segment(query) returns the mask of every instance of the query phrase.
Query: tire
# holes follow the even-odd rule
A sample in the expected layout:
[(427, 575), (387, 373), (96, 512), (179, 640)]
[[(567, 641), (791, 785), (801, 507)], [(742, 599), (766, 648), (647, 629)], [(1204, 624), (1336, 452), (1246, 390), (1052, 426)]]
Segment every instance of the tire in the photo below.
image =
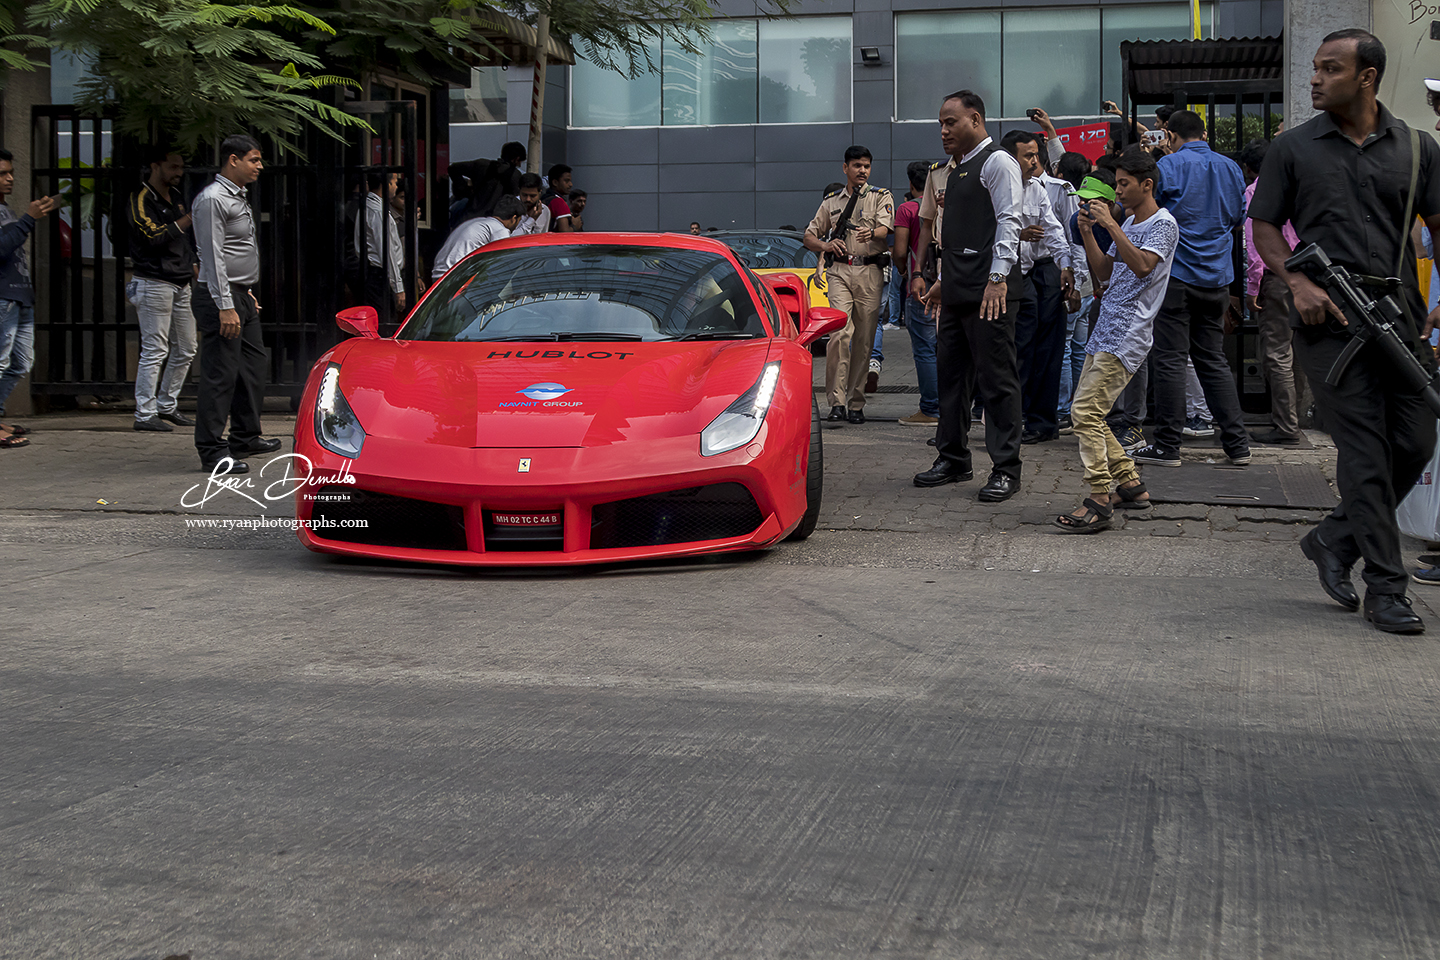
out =
[(806, 509), (799, 525), (786, 539), (786, 541), (802, 541), (808, 538), (817, 526), (821, 508), (823, 485), (823, 451), (820, 410), (817, 399), (812, 398), (812, 416), (806, 484)]

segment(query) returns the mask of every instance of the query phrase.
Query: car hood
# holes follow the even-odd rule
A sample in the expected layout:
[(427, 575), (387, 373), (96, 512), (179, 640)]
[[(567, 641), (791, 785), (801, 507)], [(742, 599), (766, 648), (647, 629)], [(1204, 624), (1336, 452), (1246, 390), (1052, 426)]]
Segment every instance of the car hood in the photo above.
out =
[(341, 364), (340, 388), (368, 435), (463, 447), (579, 447), (698, 433), (759, 378), (769, 349), (769, 340), (668, 343), (613, 342), (463, 343), (355, 339), (334, 355)]

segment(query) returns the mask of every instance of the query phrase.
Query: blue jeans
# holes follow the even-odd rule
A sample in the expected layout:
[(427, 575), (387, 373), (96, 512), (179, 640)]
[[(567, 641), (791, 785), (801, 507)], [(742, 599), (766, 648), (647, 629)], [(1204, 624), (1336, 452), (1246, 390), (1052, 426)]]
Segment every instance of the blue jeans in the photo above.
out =
[(1093, 299), (1093, 295), (1082, 298), (1078, 311), (1067, 314), (1067, 337), (1062, 364), (1062, 374), (1058, 411), (1063, 414), (1069, 414), (1074, 390), (1079, 381), (1086, 355), (1085, 348), (1089, 333), (1088, 315)]
[(901, 323), (902, 317), (906, 317), (904, 303), (907, 298), (907, 292), (904, 288), (904, 279), (901, 270), (895, 269), (892, 264), (891, 278), (883, 293), (883, 318), (891, 323)]
[(936, 359), (936, 346), (937, 328), (935, 318), (925, 317), (923, 305), (916, 297), (908, 297), (904, 300), (906, 325), (911, 340), (920, 394), (919, 409), (928, 416), (938, 417), (940, 411)]
[(131, 303), (136, 306), (141, 336), (141, 351), (136, 374), (136, 420), (148, 420), (161, 413), (171, 414), (176, 411), (180, 391), (184, 384), (197, 348), (196, 324), (191, 308), (192, 284), (182, 287), (160, 280), (136, 277), (127, 291)]
[(872, 347), (871, 360), (881, 361), (883, 363), (884, 358), (883, 349), (883, 323), (877, 323)]
[(8, 398), (18, 384), (32, 369), (34, 360), (34, 306), (25, 305), (13, 300), (0, 300), (0, 415), (3, 415)]

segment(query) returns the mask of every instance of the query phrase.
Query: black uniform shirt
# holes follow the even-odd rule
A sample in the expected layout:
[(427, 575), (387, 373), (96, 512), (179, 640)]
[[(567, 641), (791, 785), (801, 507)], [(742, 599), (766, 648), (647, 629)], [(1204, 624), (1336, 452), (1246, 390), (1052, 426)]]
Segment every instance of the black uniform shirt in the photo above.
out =
[[(1402, 244), (1409, 241), (1410, 224), (1402, 224), (1412, 165), (1409, 129), (1380, 104), (1378, 130), (1360, 146), (1343, 134), (1327, 112), (1279, 136), (1269, 148), (1247, 216), (1279, 226), (1289, 221), (1297, 232), (1301, 247), (1317, 242), (1333, 261), (1359, 273), (1383, 277), (1393, 275)], [(1440, 212), (1440, 145), (1424, 130), (1419, 136), (1420, 160), (1413, 214), (1428, 218)], [(1413, 257), (1406, 256), (1402, 267), (1405, 290), (1417, 321), (1424, 314)], [(1301, 326), (1299, 316), (1292, 309), (1292, 325)]]

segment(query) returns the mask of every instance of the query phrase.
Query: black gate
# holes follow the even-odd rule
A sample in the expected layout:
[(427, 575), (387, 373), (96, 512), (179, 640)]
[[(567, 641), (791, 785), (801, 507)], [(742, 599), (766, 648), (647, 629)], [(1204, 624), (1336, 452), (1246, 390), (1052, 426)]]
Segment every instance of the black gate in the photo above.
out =
[[(71, 106), (32, 106), (33, 196), (64, 194), (62, 211), (37, 225), (33, 274), (36, 285), (36, 361), (30, 390), (37, 395), (131, 396), (139, 353), (139, 328), (124, 291), (129, 278), (127, 204), (146, 174), (142, 144), (114, 133), (109, 118), (83, 116)], [(362, 294), (346, 285), (345, 260), (355, 241), (347, 233), (346, 205), (363, 204), (367, 169), (399, 174), (407, 190), (400, 224), (408, 262), (404, 277), (410, 303), (418, 291), (417, 145), (420, 137), (414, 100), (342, 103), (345, 110), (364, 117), (375, 130), (344, 144), (312, 131), (306, 138), (303, 162), (263, 144), (268, 165), (251, 190), (263, 268), (259, 290), (269, 367), (266, 395), (296, 397), (312, 364), (339, 336), (333, 317), (338, 309), (361, 302)], [(180, 192), (188, 204), (217, 173), (212, 148), (191, 159)], [(432, 205), (432, 226), (444, 231), (446, 206), (441, 196)], [(370, 265), (360, 256), (361, 279)], [(432, 151), (439, 131), (430, 130)]]
[[(1132, 124), (1139, 119), (1139, 106), (1172, 105), (1204, 113), (1211, 148), (1234, 158), (1252, 136), (1271, 138), (1278, 123), (1274, 107), (1284, 100), (1283, 48), (1280, 38), (1217, 40), (1121, 42), (1124, 109)], [(1258, 325), (1249, 317), (1240, 329), (1226, 338), (1226, 350), (1231, 359), (1240, 401), (1247, 412), (1260, 413), (1270, 410), (1270, 395), (1261, 367)], [(1245, 264), (1242, 228), (1236, 228), (1232, 252), (1236, 280), (1231, 285), (1231, 294), (1245, 301)], [(1233, 137), (1219, 137), (1220, 121), (1228, 117), (1233, 123)], [(1122, 137), (1129, 135), (1129, 126), (1124, 124)]]

